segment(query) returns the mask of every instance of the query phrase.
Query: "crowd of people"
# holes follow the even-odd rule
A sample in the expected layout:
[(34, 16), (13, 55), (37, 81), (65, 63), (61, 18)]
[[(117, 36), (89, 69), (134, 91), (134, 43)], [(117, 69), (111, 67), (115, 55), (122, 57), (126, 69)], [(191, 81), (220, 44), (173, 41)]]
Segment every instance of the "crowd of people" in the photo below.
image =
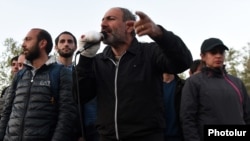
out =
[[(118, 7), (113, 7), (104, 14), (101, 24), (101, 32), (105, 35), (98, 40), (91, 34), (83, 34), (78, 41), (70, 31), (63, 31), (56, 37), (54, 49), (58, 52), (56, 56), (49, 55), (53, 47), (53, 41), (49, 32), (40, 28), (33, 28), (26, 34), (22, 46), (22, 53), (11, 60), (11, 70), (13, 77), (12, 83), (2, 92), (0, 104), (1, 115), (0, 126), (0, 141), (15, 141), (19, 140), (26, 141), (204, 141), (204, 125), (214, 124), (223, 125), (237, 124), (242, 125), (250, 124), (250, 100), (243, 82), (238, 78), (227, 73), (224, 63), (225, 59), (225, 51), (229, 48), (218, 38), (209, 38), (204, 40), (201, 46), (200, 59), (193, 60), (191, 52), (180, 37), (156, 23), (145, 13), (138, 11), (134, 14), (126, 8)], [(139, 42), (137, 38), (145, 35), (149, 36), (154, 42)], [(190, 76), (185, 80), (177, 75), (189, 69)], [(97, 53), (100, 47), (101, 40), (106, 46), (102, 53)], [(79, 55), (79, 60), (74, 62), (73, 55)], [(84, 48), (87, 44), (92, 46)], [(77, 49), (82, 50), (76, 54)]]

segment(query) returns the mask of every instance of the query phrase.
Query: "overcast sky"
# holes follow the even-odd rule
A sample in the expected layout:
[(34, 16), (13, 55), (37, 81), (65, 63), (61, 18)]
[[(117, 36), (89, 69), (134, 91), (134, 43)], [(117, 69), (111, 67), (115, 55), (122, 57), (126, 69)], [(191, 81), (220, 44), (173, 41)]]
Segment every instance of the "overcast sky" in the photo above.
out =
[[(1, 20), (0, 27), (0, 45), (2, 46), (5, 39), (10, 37), (17, 41), (21, 44), (23, 39), (29, 30), (34, 27), (43, 28), (50, 32), (54, 40), (57, 35), (63, 31), (71, 31), (78, 39), (82, 33), (94, 30), (100, 31), (101, 20), (105, 12), (112, 7), (124, 7), (129, 9), (133, 12), (137, 11), (143, 11), (148, 15), (158, 24), (162, 25), (168, 30), (172, 31), (177, 35), (182, 38), (192, 53), (194, 59), (199, 59), (200, 47), (203, 40), (212, 37), (221, 38), (228, 47), (239, 48), (246, 46), (250, 41), (250, 0), (88, 0), (34, 0), (0, 0), (0, 16)], [(147, 37), (140, 37), (139, 40), (144, 41), (152, 41)]]

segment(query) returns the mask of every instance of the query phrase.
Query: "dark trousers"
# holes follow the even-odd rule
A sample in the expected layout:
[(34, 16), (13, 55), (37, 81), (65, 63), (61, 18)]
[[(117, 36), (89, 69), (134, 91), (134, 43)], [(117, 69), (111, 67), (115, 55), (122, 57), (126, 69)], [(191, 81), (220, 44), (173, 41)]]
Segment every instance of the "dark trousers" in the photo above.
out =
[(114, 139), (109, 139), (103, 136), (100, 136), (100, 141), (164, 141), (164, 137), (163, 133), (155, 133), (153, 134), (152, 134), (144, 136), (138, 137), (134, 137), (123, 139), (118, 140)]

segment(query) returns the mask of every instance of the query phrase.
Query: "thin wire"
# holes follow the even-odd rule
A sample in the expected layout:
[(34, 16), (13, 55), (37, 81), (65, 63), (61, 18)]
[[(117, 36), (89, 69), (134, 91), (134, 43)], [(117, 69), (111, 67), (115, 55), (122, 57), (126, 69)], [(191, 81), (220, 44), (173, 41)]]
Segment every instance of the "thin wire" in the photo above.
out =
[(74, 75), (75, 73), (76, 87), (76, 91), (77, 99), (78, 109), (80, 121), (81, 133), (82, 137), (86, 140), (84, 141), (87, 141), (86, 134), (85, 125), (83, 121), (83, 117), (82, 113), (83, 114), (80, 100), (79, 85), (78, 81), (78, 77), (76, 69), (76, 58), (79, 53), (78, 52), (75, 56), (75, 60), (73, 64), (73, 65), (75, 69), (72, 69), (75, 71)]

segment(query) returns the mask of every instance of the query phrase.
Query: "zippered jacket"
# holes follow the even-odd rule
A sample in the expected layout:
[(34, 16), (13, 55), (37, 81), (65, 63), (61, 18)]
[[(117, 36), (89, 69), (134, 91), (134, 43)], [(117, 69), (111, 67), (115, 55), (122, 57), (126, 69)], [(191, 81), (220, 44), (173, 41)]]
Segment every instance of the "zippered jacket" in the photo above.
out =
[(190, 77), (186, 81), (182, 91), (181, 108), (180, 117), (182, 125), (184, 136), (185, 141), (199, 141), (203, 140), (203, 129), (204, 125), (214, 124), (215, 125), (223, 125), (227, 124), (232, 125), (239, 125), (250, 124), (250, 101), (245, 87), (242, 81), (238, 78), (226, 73), (225, 69), (213, 69), (205, 67), (201, 72)]
[(59, 91), (58, 89), (59, 94), (52, 94), (50, 86), (49, 68), (53, 63), (57, 63), (50, 59), (42, 66), (39, 69), (35, 70), (30, 66), (24, 66), (28, 68), (24, 73), (22, 77), (18, 82), (15, 89), (13, 85), (14, 83), (10, 86), (10, 90), (8, 91), (0, 124), (0, 140), (3, 141), (71, 141), (74, 127), (75, 123), (74, 122), (77, 117), (77, 112), (76, 105), (73, 99), (72, 92), (72, 74), (70, 70), (64, 67), (60, 71), (60, 80)]
[(174, 73), (179, 73), (188, 69), (192, 62), (192, 55), (186, 46), (180, 38), (172, 33), (162, 28), (163, 36), (161, 39), (153, 39), (157, 42), (147, 43), (140, 43), (135, 37), (131, 44), (131, 45), (124, 55), (116, 62), (110, 46), (107, 46), (102, 53), (98, 54), (93, 58), (88, 58), (81, 55), (77, 68), (79, 83), (79, 89), (82, 96), (82, 102), (86, 102), (89, 99), (97, 95), (97, 117), (96, 126), (100, 134), (101, 135), (111, 139), (125, 139), (131, 137), (135, 137), (147, 135), (154, 133), (163, 132), (165, 125), (164, 114), (163, 95), (162, 76), (163, 72)]

